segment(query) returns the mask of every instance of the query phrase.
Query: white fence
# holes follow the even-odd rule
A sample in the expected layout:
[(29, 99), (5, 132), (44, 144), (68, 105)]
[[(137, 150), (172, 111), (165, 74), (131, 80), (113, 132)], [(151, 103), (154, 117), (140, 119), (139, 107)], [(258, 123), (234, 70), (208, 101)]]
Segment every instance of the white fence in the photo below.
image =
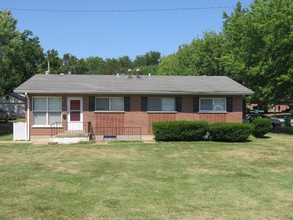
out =
[(14, 141), (21, 140), (27, 140), (27, 123), (25, 122), (14, 122), (13, 125), (13, 139)]

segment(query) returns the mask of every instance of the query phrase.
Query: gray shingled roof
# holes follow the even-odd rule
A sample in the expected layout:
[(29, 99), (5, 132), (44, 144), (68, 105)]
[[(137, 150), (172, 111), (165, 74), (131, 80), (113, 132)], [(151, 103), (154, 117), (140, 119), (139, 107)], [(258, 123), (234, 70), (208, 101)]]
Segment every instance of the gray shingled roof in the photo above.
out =
[(117, 75), (69, 75), (37, 74), (25, 82), (15, 89), (15, 93), (61, 94), (59, 93), (66, 94), (159, 94), (157, 95), (166, 94), (181, 94), (192, 95), (196, 94), (209, 95), (250, 95), (254, 93), (249, 89), (229, 78), (224, 76), (141, 76), (139, 79), (134, 76), (130, 79), (125, 75), (115, 76)]

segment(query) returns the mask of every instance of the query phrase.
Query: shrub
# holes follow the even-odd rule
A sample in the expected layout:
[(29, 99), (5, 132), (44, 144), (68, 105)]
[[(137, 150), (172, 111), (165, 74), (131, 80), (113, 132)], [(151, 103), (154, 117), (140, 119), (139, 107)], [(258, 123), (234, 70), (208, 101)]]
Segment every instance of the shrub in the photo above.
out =
[(219, 122), (210, 125), (209, 130), (211, 134), (211, 138), (213, 141), (232, 142), (242, 142), (247, 140), (252, 133), (253, 125), (249, 124), (245, 124), (232, 122)]
[(254, 126), (252, 133), (254, 137), (260, 138), (264, 137), (264, 135), (268, 133), (270, 130), (272, 126), (271, 120), (264, 118), (255, 118), (252, 122)]
[(209, 124), (205, 121), (188, 121), (182, 120), (180, 121), (167, 121), (155, 122), (152, 124), (153, 130), (153, 132), (155, 136), (155, 140), (160, 141), (193, 141), (202, 140), (208, 129)]

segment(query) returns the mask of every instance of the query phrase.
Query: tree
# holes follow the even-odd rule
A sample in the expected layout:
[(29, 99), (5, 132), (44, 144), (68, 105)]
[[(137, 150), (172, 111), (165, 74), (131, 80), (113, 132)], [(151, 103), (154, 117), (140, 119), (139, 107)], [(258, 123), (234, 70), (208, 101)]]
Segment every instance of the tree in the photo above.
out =
[(205, 32), (203, 38), (197, 38), (192, 41), (191, 44), (185, 44), (180, 46), (176, 54), (171, 55), (164, 57), (159, 65), (158, 72), (159, 74), (174, 75), (226, 75), (223, 71), (223, 66), (221, 60), (224, 40), (222, 35), (214, 32)]
[(17, 55), (17, 52), (15, 51), (15, 47), (20, 48), (21, 42), (20, 33), (16, 30), (16, 26), (17, 20), (13, 19), (10, 12), (6, 11), (0, 11), (0, 93), (2, 94), (7, 92), (15, 86), (13, 82), (20, 82), (20, 77), (16, 70), (13, 67), (13, 62)]
[(87, 71), (86, 64), (84, 60), (85, 59), (79, 59), (75, 56), (71, 54), (67, 53), (63, 55), (62, 61), (62, 65), (60, 68), (60, 73), (73, 74), (85, 74)]
[(22, 33), (16, 29), (17, 20), (12, 17), (11, 12), (7, 11), (0, 11), (0, 94), (7, 93), (13, 91), (13, 89), (39, 71), (39, 66), (42, 61), (44, 57), (43, 55), (41, 46), (39, 44), (39, 40), (37, 37), (33, 37), (32, 32), (26, 30)]
[(50, 73), (53, 74), (60, 74), (61, 72), (62, 63), (62, 59), (58, 56), (58, 51), (53, 49), (52, 50), (48, 50), (45, 55), (45, 62), (43, 63), (43, 67), (45, 71), (48, 68), (50, 68)]
[(239, 2), (233, 14), (229, 16), (224, 14), (225, 21), (224, 24), (224, 35), (226, 39), (226, 50), (222, 60), (226, 65), (226, 70), (232, 77), (241, 82), (250, 88), (255, 92), (254, 99), (265, 107), (270, 103), (280, 100), (292, 97), (292, 93), (293, 83), (293, 14), (293, 3), (289, 0), (255, 0), (251, 5), (251, 9), (242, 9)]
[(140, 67), (145, 66), (158, 65), (159, 61), (160, 63), (161, 56), (160, 52), (155, 51), (151, 51), (149, 52), (148, 52), (144, 55), (136, 56), (136, 58), (133, 62), (133, 67)]
[(196, 49), (197, 54), (193, 54), (194, 60), (195, 72), (199, 75), (225, 75), (223, 63), (221, 61), (222, 54), (224, 41), (222, 34), (218, 34), (215, 32), (205, 32), (203, 38), (197, 45), (197, 51)]
[(24, 82), (37, 73), (41, 73), (40, 67), (44, 60), (43, 48), (40, 45), (39, 38), (35, 36), (34, 37), (32, 32), (28, 30), (25, 30), (21, 35), (21, 40), (22, 38), (23, 43), (21, 51), (19, 51), (19, 55), (21, 55), (21, 62), (18, 62), (18, 67), (19, 67), (18, 71), (22, 74), (21, 82)]
[(131, 68), (132, 64), (132, 62), (128, 56), (121, 56), (123, 57), (119, 57), (118, 60), (120, 68), (120, 69), (119, 73), (127, 73), (127, 70)]
[(98, 56), (94, 57), (89, 57), (84, 59), (85, 65), (87, 69), (86, 73), (89, 74), (104, 74), (105, 63), (103, 59), (101, 57), (97, 57)]
[(114, 75), (115, 74), (120, 73), (121, 69), (120, 64), (118, 60), (114, 58), (107, 58), (105, 61), (105, 67), (104, 72), (105, 70), (104, 74)]
[(158, 75), (176, 75), (180, 74), (178, 64), (178, 60), (176, 54), (172, 54), (167, 56), (166, 56), (162, 58), (162, 59), (158, 65)]

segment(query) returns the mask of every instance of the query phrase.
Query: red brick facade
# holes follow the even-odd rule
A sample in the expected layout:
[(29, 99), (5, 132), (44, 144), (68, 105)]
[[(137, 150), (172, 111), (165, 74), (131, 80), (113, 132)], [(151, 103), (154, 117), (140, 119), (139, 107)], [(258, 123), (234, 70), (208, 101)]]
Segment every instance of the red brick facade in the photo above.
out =
[[(89, 111), (89, 99), (90, 95), (75, 95), (73, 97), (83, 97), (83, 121), (92, 123), (93, 127), (137, 127), (141, 128), (142, 135), (147, 135), (152, 134), (151, 124), (156, 121), (175, 120), (205, 120), (210, 123), (222, 121), (238, 122), (242, 122), (242, 96), (233, 96), (232, 112), (218, 113), (197, 113), (193, 112), (193, 96), (182, 96), (182, 112), (141, 112), (141, 96), (135, 95), (130, 96), (130, 111), (124, 112), (97, 112)], [(43, 96), (45, 95), (30, 95), (30, 136), (51, 136), (51, 130), (50, 126), (33, 126), (32, 97), (37, 96)], [(62, 97), (62, 115), (63, 129), (66, 130), (67, 114), (67, 98), (72, 96), (59, 94), (61, 95), (53, 95), (56, 97)], [(96, 97), (100, 97), (97, 94)]]

